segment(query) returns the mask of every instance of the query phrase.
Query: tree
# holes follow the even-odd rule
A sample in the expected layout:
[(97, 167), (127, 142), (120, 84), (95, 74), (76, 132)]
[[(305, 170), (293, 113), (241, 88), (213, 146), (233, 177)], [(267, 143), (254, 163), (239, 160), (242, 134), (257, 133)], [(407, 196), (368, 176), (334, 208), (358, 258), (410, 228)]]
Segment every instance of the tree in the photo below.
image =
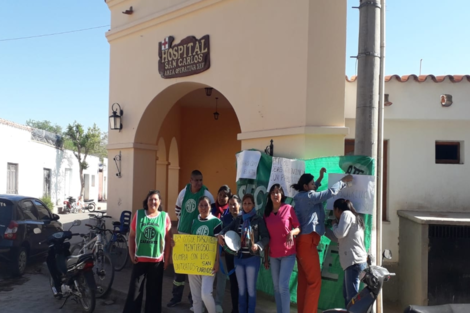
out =
[(26, 125), (35, 128), (47, 131), (53, 133), (57, 134), (62, 135), (62, 127), (56, 124), (54, 126), (50, 121), (46, 120), (42, 121), (38, 121), (30, 119), (26, 120)]
[(80, 182), (81, 182), (80, 196), (83, 196), (85, 184), (84, 179), (83, 171), (87, 169), (88, 165), (86, 161), (88, 154), (96, 152), (99, 149), (102, 137), (99, 129), (95, 124), (85, 132), (82, 125), (75, 121), (73, 124), (69, 124), (66, 131), (64, 135), (71, 143), (72, 147), (70, 147), (78, 161), (79, 165)]

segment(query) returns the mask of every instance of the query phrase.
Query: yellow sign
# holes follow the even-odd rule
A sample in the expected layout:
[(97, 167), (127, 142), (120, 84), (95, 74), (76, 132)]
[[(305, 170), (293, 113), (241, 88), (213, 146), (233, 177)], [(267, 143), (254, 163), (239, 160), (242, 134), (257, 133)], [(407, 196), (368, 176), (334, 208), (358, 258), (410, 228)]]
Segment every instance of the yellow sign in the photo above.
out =
[(172, 254), (175, 273), (183, 274), (200, 275), (213, 276), (212, 272), (215, 262), (217, 250), (217, 238), (208, 236), (194, 235), (187, 235), (175, 234), (173, 238), (175, 245), (173, 248), (173, 254)]

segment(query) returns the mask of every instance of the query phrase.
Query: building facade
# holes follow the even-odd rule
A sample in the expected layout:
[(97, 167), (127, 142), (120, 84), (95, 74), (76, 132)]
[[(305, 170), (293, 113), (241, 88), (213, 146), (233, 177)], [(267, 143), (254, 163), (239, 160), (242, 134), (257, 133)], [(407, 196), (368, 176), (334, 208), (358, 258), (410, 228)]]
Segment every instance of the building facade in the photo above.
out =
[[(41, 132), (30, 127), (21, 125), (0, 119), (0, 144), (5, 150), (0, 156), (0, 177), (4, 177), (0, 182), (0, 193), (17, 194), (40, 198), (46, 195), (50, 196), (56, 211), (58, 206), (62, 206), (64, 199), (69, 196), (78, 198), (80, 191), (80, 182), (78, 161), (72, 151), (59, 148), (50, 141), (41, 140)], [(85, 186), (84, 194), (86, 199), (105, 200), (107, 196), (107, 158), (102, 164), (98, 157), (89, 155), (86, 160), (89, 166), (88, 170), (84, 170)]]
[[(448, 212), (463, 213), (469, 212), (468, 205), (469, 197), (467, 192), (462, 192), (467, 182), (467, 176), (470, 171), (470, 163), (464, 159), (470, 152), (468, 145), (470, 138), (470, 76), (466, 75), (440, 76), (427, 75), (417, 76), (400, 76), (395, 75), (386, 77), (385, 88), (386, 98), (384, 130), (384, 189), (382, 239), (382, 246), (392, 250), (393, 260), (387, 264), (392, 271), (398, 273), (397, 277), (385, 285), (385, 294), (389, 299), (403, 301), (403, 305), (415, 304), (428, 305), (427, 286), (414, 287), (409, 283), (414, 279), (407, 273), (424, 271), (423, 276), (428, 277), (428, 264), (421, 264), (424, 256), (415, 249), (409, 250), (401, 243), (411, 239), (399, 236), (403, 232), (399, 212), (415, 212), (419, 215), (427, 216), (437, 224), (461, 224), (470, 218), (457, 214), (461, 220), (448, 220)], [(345, 143), (345, 152), (350, 151), (349, 145), (355, 138), (356, 81), (354, 77), (346, 82), (345, 112), (346, 126), (349, 130)], [(409, 295), (420, 288), (425, 288), (418, 298)], [(427, 241), (422, 241), (424, 254), (431, 249)], [(424, 234), (422, 238), (429, 238), (428, 234)], [(398, 285), (410, 288), (397, 288)]]
[[(107, 0), (111, 13), (111, 28), (106, 35), (110, 45), (110, 115), (112, 103), (119, 103), (124, 112), (121, 131), (110, 131), (108, 150), (110, 160), (121, 152), (122, 178), (110, 174), (108, 210), (139, 209), (149, 189), (159, 188), (162, 192), (164, 205), (175, 219), (173, 208), (179, 191), (189, 180), (190, 172), (195, 169), (203, 171), (205, 183), (212, 191), (227, 183), (235, 189), (235, 153), (243, 149), (254, 148), (263, 150), (274, 139), (276, 155), (297, 158), (309, 158), (343, 153), (343, 143), (348, 131), (345, 125), (344, 113), (346, 13), (346, 1), (318, 1), (300, 0), (295, 3), (277, 0), (245, 1), (198, 0), (161, 1), (137, 1)], [(192, 48), (197, 46), (174, 47), (187, 41), (188, 35), (202, 40), (205, 35), (210, 36), (197, 51), (202, 53), (207, 49), (210, 54), (210, 68), (200, 74), (174, 78), (163, 78), (162, 74), (171, 76), (175, 65), (186, 62)], [(159, 52), (166, 63), (163, 74), (159, 73)], [(210, 97), (206, 95), (205, 88), (214, 88)], [(213, 115), (216, 110), (220, 114), (217, 121)], [(167, 42), (173, 38), (173, 45), (167, 46)], [(171, 52), (161, 52), (165, 48), (171, 48)]]

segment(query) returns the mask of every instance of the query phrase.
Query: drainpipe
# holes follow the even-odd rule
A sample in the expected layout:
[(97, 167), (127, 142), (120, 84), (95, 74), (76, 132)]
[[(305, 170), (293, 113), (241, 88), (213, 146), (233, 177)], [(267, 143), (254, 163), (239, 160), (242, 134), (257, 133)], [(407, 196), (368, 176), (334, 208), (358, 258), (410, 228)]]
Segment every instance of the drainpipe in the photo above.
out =
[[(378, 140), (377, 163), (377, 212), (376, 219), (377, 231), (376, 235), (377, 239), (376, 247), (378, 264), (382, 264), (382, 249), (383, 251), (382, 242), (383, 198), (383, 152), (384, 130), (384, 109), (385, 77), (385, 8), (386, 8), (385, 4), (386, 0), (381, 0), (380, 21), (380, 67), (379, 90), (378, 130)], [(377, 298), (377, 313), (383, 313), (383, 294), (381, 290)]]

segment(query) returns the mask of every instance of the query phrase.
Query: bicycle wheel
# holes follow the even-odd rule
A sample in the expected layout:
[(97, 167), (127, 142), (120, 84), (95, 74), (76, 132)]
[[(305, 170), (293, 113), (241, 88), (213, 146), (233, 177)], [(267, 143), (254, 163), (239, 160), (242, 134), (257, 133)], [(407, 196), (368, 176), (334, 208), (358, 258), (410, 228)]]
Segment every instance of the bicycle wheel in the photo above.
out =
[(121, 271), (125, 266), (129, 257), (127, 241), (125, 237), (122, 234), (118, 233), (115, 237), (111, 239), (109, 246), (109, 254), (114, 267), (115, 271)]
[(96, 302), (95, 297), (95, 293), (90, 283), (87, 279), (86, 275), (92, 275), (89, 271), (88, 273), (83, 273), (79, 276), (77, 280), (78, 292), (79, 292), (78, 301), (81, 305), (83, 309), (83, 312), (87, 313), (91, 313), (94, 311)]
[(114, 268), (111, 259), (107, 253), (100, 249), (96, 253), (95, 257), (95, 261), (93, 271), (97, 288), (96, 293), (96, 297), (99, 298), (106, 296), (110, 292), (111, 288), (114, 278)]

